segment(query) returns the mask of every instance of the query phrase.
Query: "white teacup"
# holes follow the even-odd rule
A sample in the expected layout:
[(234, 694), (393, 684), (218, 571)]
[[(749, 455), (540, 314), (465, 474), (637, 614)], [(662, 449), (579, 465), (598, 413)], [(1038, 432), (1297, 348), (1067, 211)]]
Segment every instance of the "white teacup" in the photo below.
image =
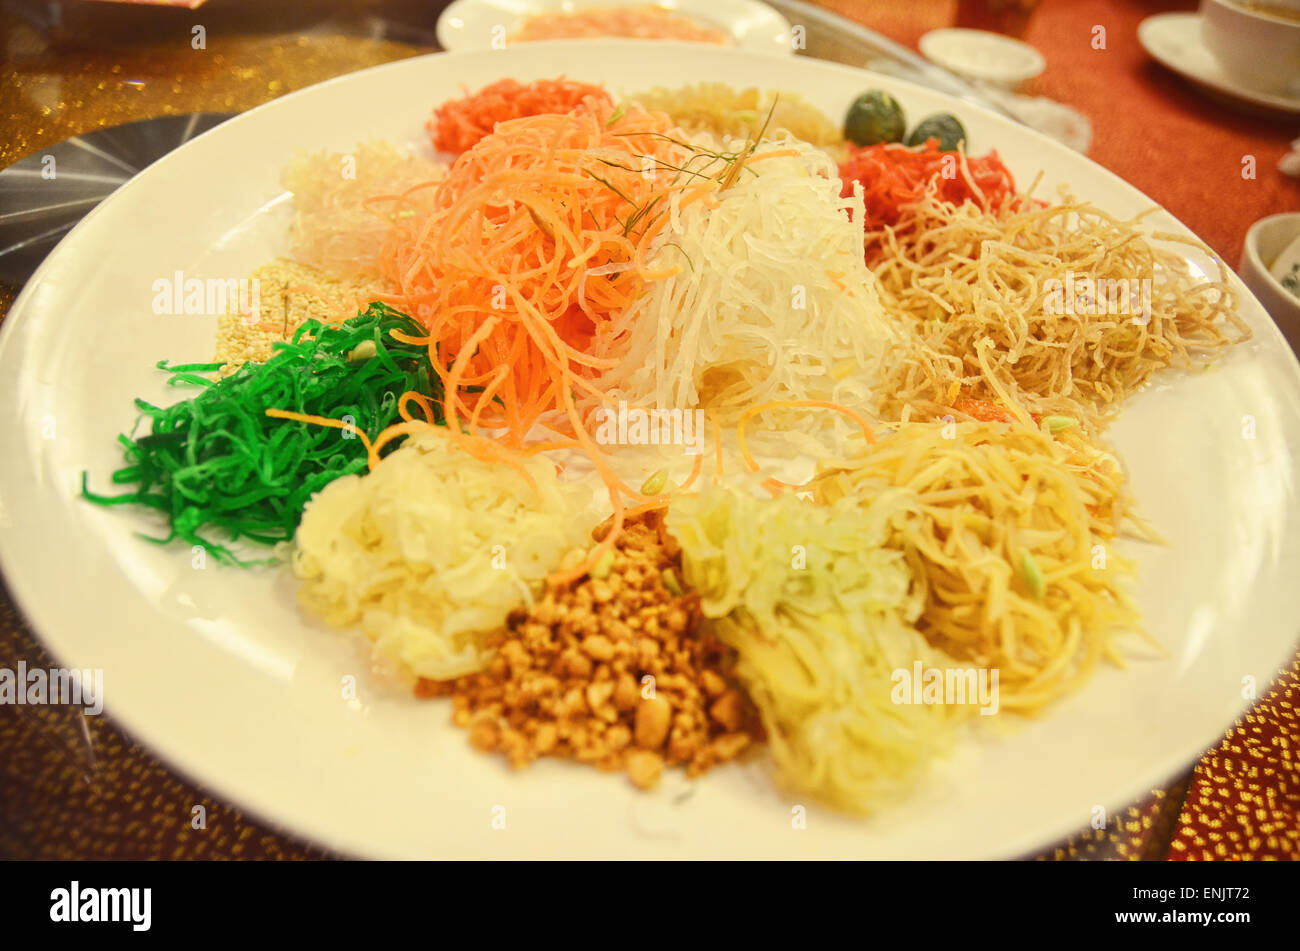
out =
[(1286, 95), (1300, 95), (1300, 0), (1201, 0), (1202, 39), (1229, 77), (1259, 92)]

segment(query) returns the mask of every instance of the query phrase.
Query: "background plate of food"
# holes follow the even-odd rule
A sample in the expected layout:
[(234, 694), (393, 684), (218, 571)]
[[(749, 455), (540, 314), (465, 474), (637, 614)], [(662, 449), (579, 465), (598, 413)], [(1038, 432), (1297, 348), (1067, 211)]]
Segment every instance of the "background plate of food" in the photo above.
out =
[(828, 63), (682, 44), (614, 41), (434, 55), (366, 70), (298, 92), (231, 120), (167, 156), (109, 197), (57, 247), (25, 287), (0, 333), (0, 397), (18, 416), (0, 467), (0, 557), (13, 595), (62, 664), (102, 671), (106, 711), (182, 772), (260, 816), (348, 854), (379, 856), (997, 857), (1026, 854), (1120, 807), (1192, 762), (1242, 712), (1295, 647), (1300, 602), (1295, 459), (1300, 440), (1300, 367), (1256, 300), (1182, 225), (1116, 176), (1023, 126), (903, 82)]
[(436, 27), (438, 42), (447, 50), (501, 49), (509, 45), (546, 40), (609, 38), (680, 41), (743, 48), (787, 55), (793, 54), (791, 26), (779, 12), (758, 0), (722, 0), (706, 3), (695, 0), (528, 0), (456, 0), (440, 14)]

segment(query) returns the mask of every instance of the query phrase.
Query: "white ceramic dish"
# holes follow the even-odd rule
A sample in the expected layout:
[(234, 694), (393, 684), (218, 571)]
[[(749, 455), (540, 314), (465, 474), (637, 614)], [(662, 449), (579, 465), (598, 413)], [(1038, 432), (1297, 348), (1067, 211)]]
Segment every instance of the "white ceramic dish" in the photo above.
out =
[(509, 39), (531, 16), (551, 12), (571, 13), (588, 7), (659, 6), (721, 31), (729, 36), (734, 47), (782, 55), (794, 55), (790, 24), (777, 10), (757, 0), (454, 0), (439, 16), (436, 26), (438, 43), (448, 51), (499, 49), (511, 44)]
[(1202, 34), (1202, 16), (1192, 13), (1163, 13), (1148, 17), (1140, 23), (1138, 33), (1139, 41), (1147, 52), (1162, 65), (1210, 92), (1212, 96), (1228, 105), (1253, 111), (1265, 110), (1293, 115), (1300, 114), (1300, 96), (1262, 92), (1251, 88), (1229, 76), (1205, 44)]
[[(1117, 215), (1131, 215), (1153, 204), (1135, 189), (1076, 153), (1011, 121), (895, 79), (813, 60), (666, 44), (609, 42), (523, 46), (508, 51), (424, 56), (360, 72), (304, 90), (232, 119), (167, 156), (107, 199), (56, 248), (23, 291), (0, 331), (0, 405), (10, 405), (14, 426), (0, 462), (0, 558), (10, 590), (52, 652), (65, 664), (103, 669), (107, 713), (171, 764), (211, 791), (270, 821), (348, 853), (378, 856), (988, 857), (1027, 854), (1132, 801), (1192, 762), (1247, 707), (1242, 678), (1253, 678), (1260, 692), (1294, 648), (1300, 620), (1300, 513), (1296, 470), (1300, 431), (1300, 367), (1259, 305), (1241, 287), (1242, 312), (1257, 334), (1204, 373), (1167, 376), (1133, 399), (1112, 430), (1144, 513), (1170, 541), (1168, 547), (1128, 546), (1140, 563), (1139, 602), (1169, 656), (1139, 660), (1127, 671), (1106, 669), (1047, 716), (968, 740), (909, 801), (866, 821), (845, 818), (790, 797), (772, 784), (762, 762), (722, 768), (688, 787), (638, 794), (624, 778), (562, 763), (543, 763), (521, 774), (471, 749), (445, 704), (387, 693), (372, 679), (353, 639), (303, 620), (285, 572), (193, 567), (188, 547), (156, 548), (133, 534), (158, 528), (146, 513), (95, 508), (77, 497), (83, 469), (100, 488), (122, 460), (113, 437), (133, 425), (132, 399), (173, 400), (154, 361), (209, 359), (215, 321), (152, 314), (153, 280), (181, 271), (198, 277), (240, 275), (286, 250), (291, 201), (279, 183), (280, 168), (302, 148), (345, 150), (375, 138), (427, 148), (422, 125), (437, 102), (507, 76), (527, 80), (557, 73), (630, 91), (669, 81), (707, 80), (797, 91), (835, 117), (865, 88), (886, 88), (913, 116), (950, 111), (962, 119), (977, 153), (995, 146), (1022, 183), (1044, 168), (1043, 195), (1062, 182)], [(1185, 233), (1178, 221), (1159, 211), (1151, 227)], [(792, 829), (792, 808), (808, 806), (806, 828)], [(357, 699), (343, 698), (346, 676), (357, 677)]]
[(967, 79), (992, 83), (1008, 87), (1013, 87), (1043, 73), (1047, 62), (1038, 50), (1026, 43), (994, 32), (962, 28), (944, 28), (928, 32), (919, 39), (919, 50), (931, 61)]
[(1300, 237), (1300, 213), (1293, 212), (1269, 216), (1255, 223), (1247, 232), (1239, 272), (1242, 278), (1276, 322), (1283, 335), (1295, 350), (1300, 353), (1300, 298), (1284, 288), (1271, 271), (1275, 261), (1284, 250)]

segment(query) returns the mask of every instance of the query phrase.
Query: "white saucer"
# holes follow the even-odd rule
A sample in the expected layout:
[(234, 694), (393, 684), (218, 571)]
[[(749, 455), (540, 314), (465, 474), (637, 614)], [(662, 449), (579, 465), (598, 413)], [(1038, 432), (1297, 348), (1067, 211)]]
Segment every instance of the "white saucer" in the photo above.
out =
[(1201, 15), (1193, 13), (1163, 13), (1146, 18), (1139, 24), (1138, 39), (1149, 54), (1164, 66), (1209, 91), (1226, 104), (1236, 106), (1262, 107), (1291, 114), (1300, 114), (1300, 97), (1261, 92), (1242, 85), (1227, 75), (1201, 39)]
[(961, 28), (943, 28), (930, 31), (921, 37), (918, 45), (922, 54), (935, 63), (969, 80), (988, 82), (1008, 87), (1013, 87), (1042, 73), (1047, 63), (1038, 50), (1026, 43), (994, 32)]

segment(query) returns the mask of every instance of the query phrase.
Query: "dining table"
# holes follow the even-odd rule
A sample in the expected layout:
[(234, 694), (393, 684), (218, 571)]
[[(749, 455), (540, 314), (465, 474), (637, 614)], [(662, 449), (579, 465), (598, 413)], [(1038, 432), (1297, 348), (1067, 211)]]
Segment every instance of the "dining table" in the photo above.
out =
[[(238, 113), (317, 82), (374, 65), (440, 51), (434, 23), (445, 3), (409, 0), (300, 0), (270, 4), (249, 0), (211, 0), (195, 9), (106, 2), (0, 0), (0, 170), (73, 138), (148, 118)], [(1230, 267), (1237, 267), (1247, 229), (1262, 216), (1300, 209), (1300, 181), (1278, 168), (1300, 134), (1300, 115), (1234, 108), (1153, 61), (1138, 42), (1138, 25), (1153, 13), (1196, 10), (1195, 0), (1038, 0), (1021, 25), (1021, 38), (1042, 53), (1046, 68), (1017, 92), (1066, 105), (1086, 117), (1092, 129), (1087, 156), (1132, 184), (1187, 225)], [(242, 811), (153, 755), (107, 714), (89, 717), (77, 706), (0, 704), (0, 857), (7, 859), (322, 859), (346, 857)], [(1045, 861), (1300, 859), (1300, 652), (1258, 691), (1258, 699), (1194, 762), (1124, 808), (1025, 858)], [(981, 90), (927, 62), (917, 51), (923, 34), (959, 23), (959, 0), (769, 0), (792, 24), (803, 28), (803, 55), (886, 72), (981, 102)], [(48, 668), (56, 664), (0, 579), (0, 668)], [(0, 321), (21, 289), (21, 275), (6, 274), (0, 285)], [(193, 55), (194, 26), (204, 27), (204, 55)], [(206, 822), (192, 821), (200, 806)]]

